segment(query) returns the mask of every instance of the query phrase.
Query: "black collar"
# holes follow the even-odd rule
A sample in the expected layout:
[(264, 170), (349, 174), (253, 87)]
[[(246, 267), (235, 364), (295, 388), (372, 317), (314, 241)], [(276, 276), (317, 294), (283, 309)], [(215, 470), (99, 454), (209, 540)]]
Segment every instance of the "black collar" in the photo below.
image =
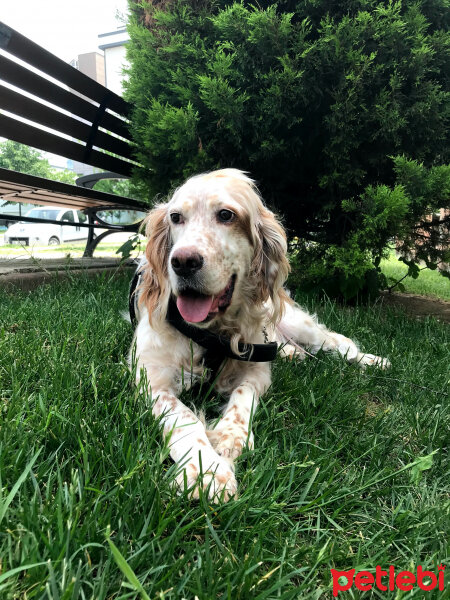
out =
[[(230, 340), (225, 337), (197, 327), (184, 321), (179, 312), (172, 296), (169, 301), (166, 320), (181, 333), (206, 349), (205, 360), (206, 363), (216, 364), (228, 358), (241, 361), (260, 362), (268, 362), (274, 360), (277, 354), (278, 346), (276, 342), (272, 342), (264, 344), (248, 344), (240, 342), (238, 346), (240, 354), (235, 354), (231, 348)], [(131, 322), (136, 326), (135, 296), (135, 292), (139, 283), (140, 275), (139, 269), (137, 270), (130, 285), (129, 302), (129, 309)]]

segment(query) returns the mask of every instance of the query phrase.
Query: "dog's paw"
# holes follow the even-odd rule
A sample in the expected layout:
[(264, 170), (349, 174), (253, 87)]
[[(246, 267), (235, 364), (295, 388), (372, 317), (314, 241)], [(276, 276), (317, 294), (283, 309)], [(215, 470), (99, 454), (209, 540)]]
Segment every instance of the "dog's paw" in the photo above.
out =
[(305, 350), (301, 347), (297, 345), (297, 346), (292, 345), (288, 343), (280, 346), (280, 356), (285, 359), (294, 361), (295, 360), (304, 360), (307, 354)]
[(242, 427), (233, 425), (221, 429), (207, 430), (206, 433), (217, 454), (230, 461), (234, 461), (242, 452), (245, 446), (253, 450), (254, 442), (253, 434)]
[(192, 499), (198, 499), (200, 496), (200, 490), (207, 494), (208, 499), (214, 502), (226, 502), (232, 497), (237, 495), (237, 482), (232, 467), (229, 462), (214, 453), (215, 456), (211, 456), (212, 453), (202, 451), (201, 456), (201, 467), (199, 458), (192, 458), (182, 469), (176, 478), (176, 483), (180, 491), (187, 491)]
[(389, 360), (385, 358), (371, 354), (367, 354), (359, 353), (357, 359), (357, 363), (363, 368), (370, 366), (375, 366), (382, 369), (387, 369), (391, 367), (391, 364)]

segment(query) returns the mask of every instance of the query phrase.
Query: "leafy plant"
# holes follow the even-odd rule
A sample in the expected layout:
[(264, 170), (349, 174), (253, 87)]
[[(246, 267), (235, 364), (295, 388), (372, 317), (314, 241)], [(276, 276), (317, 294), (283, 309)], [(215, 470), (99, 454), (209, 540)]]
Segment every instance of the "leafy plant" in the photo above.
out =
[(448, 183), (448, 145), (446, 121), (448, 113), (448, 13), (445, 0), (390, 2), (371, 0), (347, 0), (338, 3), (327, 0), (244, 1), (130, 0), (131, 13), (127, 97), (135, 106), (131, 128), (139, 149), (135, 158), (148, 169), (135, 177), (147, 189), (148, 198), (167, 193), (187, 176), (200, 171), (230, 166), (248, 170), (258, 183), (267, 202), (283, 215), (290, 234), (303, 241), (297, 255), (297, 279), (348, 298), (386, 286), (378, 265), (393, 237), (399, 240), (401, 254), (416, 265), (426, 257), (430, 267), (447, 258), (448, 242), (445, 228), (437, 243), (432, 224), (425, 227), (432, 237), (420, 236), (420, 252), (410, 253), (416, 246), (430, 207), (449, 208)]
[(121, 254), (121, 260), (127, 259), (131, 257), (134, 250), (140, 249), (141, 241), (140, 235), (136, 234), (128, 239), (117, 249), (116, 254)]

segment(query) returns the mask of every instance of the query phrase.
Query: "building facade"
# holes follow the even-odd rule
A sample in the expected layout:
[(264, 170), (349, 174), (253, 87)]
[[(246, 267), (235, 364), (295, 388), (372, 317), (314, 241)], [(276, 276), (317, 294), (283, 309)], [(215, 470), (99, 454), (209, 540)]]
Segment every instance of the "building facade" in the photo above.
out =
[(127, 65), (126, 54), (126, 44), (130, 41), (125, 26), (114, 31), (101, 34), (98, 36), (100, 41), (99, 49), (104, 51), (105, 86), (119, 95), (123, 95), (122, 83), (124, 79), (124, 69)]

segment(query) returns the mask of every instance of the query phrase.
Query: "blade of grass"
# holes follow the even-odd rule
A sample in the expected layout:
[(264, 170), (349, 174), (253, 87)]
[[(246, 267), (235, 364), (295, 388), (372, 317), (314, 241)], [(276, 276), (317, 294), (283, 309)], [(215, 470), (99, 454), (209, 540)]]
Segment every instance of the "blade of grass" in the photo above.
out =
[(41, 566), (46, 564), (46, 562), (38, 562), (40, 563), (36, 563), (25, 565), (11, 569), (1, 575), (0, 576), (0, 583), (1, 583), (10, 577), (16, 574), (36, 567)]
[(24, 481), (27, 477), (38, 457), (42, 449), (41, 447), (38, 451), (30, 461), (12, 488), (10, 492), (4, 501), (0, 497), (0, 523), (1, 523), (6, 513), (8, 508), (18, 491), (20, 487)]
[(150, 600), (149, 596), (148, 596), (135, 574), (126, 560), (112, 540), (111, 540), (108, 532), (107, 540), (115, 561), (121, 571), (128, 581), (133, 587), (140, 595), (143, 600)]

